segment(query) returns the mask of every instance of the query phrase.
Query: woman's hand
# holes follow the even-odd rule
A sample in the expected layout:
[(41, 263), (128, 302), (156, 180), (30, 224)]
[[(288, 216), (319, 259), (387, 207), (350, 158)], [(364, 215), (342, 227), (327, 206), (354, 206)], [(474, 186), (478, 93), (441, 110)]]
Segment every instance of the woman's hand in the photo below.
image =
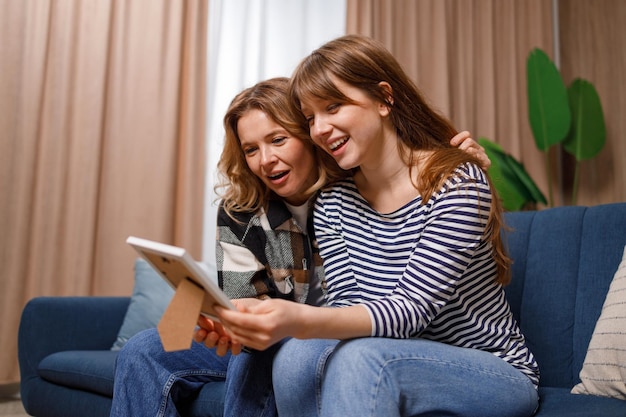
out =
[(215, 348), (218, 356), (224, 356), (230, 350), (233, 355), (238, 355), (242, 349), (242, 345), (235, 341), (231, 340), (221, 323), (215, 321), (201, 315), (198, 319), (198, 326), (194, 332), (193, 339), (199, 343), (203, 343), (209, 348)]
[(483, 147), (470, 137), (470, 133), (467, 131), (462, 131), (453, 137), (450, 142), (451, 145), (465, 151), (469, 154), (478, 159), (483, 169), (486, 170), (491, 166), (491, 162), (485, 151)]
[(287, 336), (304, 337), (304, 328), (302, 318), (305, 310), (312, 307), (294, 302), (278, 299), (256, 300), (247, 299), (245, 300), (232, 300), (238, 311), (221, 308), (216, 309), (222, 323), (225, 327), (232, 340), (236, 340), (242, 345), (259, 350), (264, 350)]

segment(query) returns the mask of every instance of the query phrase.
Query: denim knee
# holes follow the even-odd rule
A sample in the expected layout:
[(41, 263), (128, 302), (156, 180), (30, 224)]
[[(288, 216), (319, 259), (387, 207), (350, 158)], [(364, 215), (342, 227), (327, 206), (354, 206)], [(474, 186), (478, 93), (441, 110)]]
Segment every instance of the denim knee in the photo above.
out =
[(162, 353), (163, 351), (159, 335), (157, 329), (147, 329), (138, 333), (129, 339), (120, 350), (117, 359), (118, 363), (123, 362), (127, 360), (131, 363), (136, 362), (138, 357), (154, 357)]
[(291, 339), (282, 345), (274, 360), (272, 381), (274, 388), (276, 403), (279, 415), (301, 415), (314, 416), (318, 415), (321, 405), (321, 383), (327, 359), (331, 355), (337, 340), (316, 339), (304, 340)]

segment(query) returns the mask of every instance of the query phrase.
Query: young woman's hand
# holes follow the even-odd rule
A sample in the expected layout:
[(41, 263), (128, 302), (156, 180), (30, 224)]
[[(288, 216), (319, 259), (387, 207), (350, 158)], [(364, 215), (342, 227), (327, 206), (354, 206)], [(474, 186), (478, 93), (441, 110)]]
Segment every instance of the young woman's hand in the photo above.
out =
[(245, 300), (232, 300), (238, 311), (220, 308), (216, 310), (231, 339), (236, 341), (245, 346), (259, 350), (263, 350), (288, 336), (300, 337), (304, 336), (302, 323), (303, 311), (312, 307), (290, 301), (278, 299), (256, 300), (247, 299)]
[(197, 343), (202, 343), (209, 348), (215, 348), (217, 356), (224, 356), (230, 350), (233, 355), (237, 355), (241, 352), (242, 348), (241, 344), (232, 340), (224, 328), (221, 323), (215, 321), (201, 315), (197, 321), (198, 326), (194, 332), (193, 338)]
[(482, 169), (487, 170), (491, 166), (491, 162), (486, 153), (483, 147), (470, 137), (470, 133), (467, 131), (460, 132), (451, 139), (450, 144), (468, 153), (479, 160)]

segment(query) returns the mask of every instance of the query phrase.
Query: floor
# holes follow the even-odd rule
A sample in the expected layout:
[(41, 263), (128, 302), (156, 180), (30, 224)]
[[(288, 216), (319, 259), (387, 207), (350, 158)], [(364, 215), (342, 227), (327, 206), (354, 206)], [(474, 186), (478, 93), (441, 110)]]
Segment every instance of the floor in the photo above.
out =
[(0, 417), (26, 417), (29, 415), (25, 411), (19, 398), (11, 399), (4, 398), (0, 400)]
[(7, 384), (0, 384), (0, 417), (28, 417), (28, 415), (25, 411), (22, 405), (19, 394), (19, 383), (9, 383)]

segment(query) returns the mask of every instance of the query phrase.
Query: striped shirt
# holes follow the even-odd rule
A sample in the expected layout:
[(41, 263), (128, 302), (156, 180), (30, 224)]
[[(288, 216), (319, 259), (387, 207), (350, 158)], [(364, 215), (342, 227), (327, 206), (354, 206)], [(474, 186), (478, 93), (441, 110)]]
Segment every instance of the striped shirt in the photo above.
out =
[(324, 261), (325, 287), (328, 305), (338, 307), (360, 303), (368, 310), (372, 323), (372, 336), (398, 338), (423, 338), (458, 346), (489, 351), (511, 364), (529, 377), (537, 387), (539, 374), (537, 364), (510, 310), (502, 286), (495, 282), (497, 272), (491, 244), (483, 237), (491, 204), (490, 186), (482, 170), (471, 164), (463, 164), (424, 205), (420, 196), (392, 213), (379, 214), (362, 198), (351, 178), (336, 183), (322, 191), (317, 200), (314, 213), (314, 225), (321, 255)]

